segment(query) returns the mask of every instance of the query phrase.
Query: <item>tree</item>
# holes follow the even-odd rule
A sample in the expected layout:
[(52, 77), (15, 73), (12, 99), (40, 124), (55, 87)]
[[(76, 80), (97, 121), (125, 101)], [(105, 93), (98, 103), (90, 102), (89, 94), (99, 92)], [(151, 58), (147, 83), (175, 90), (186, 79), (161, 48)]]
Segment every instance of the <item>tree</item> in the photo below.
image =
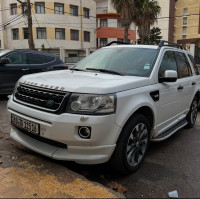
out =
[(150, 33), (151, 24), (152, 26), (157, 20), (157, 18), (160, 12), (160, 8), (161, 9), (156, 0), (135, 0), (134, 13), (135, 14), (133, 18), (133, 19), (135, 23), (138, 28), (138, 36), (139, 34), (141, 44), (144, 44), (148, 37)]
[(45, 51), (45, 47), (44, 42), (41, 46), (41, 51)]
[[(144, 40), (144, 44), (151, 45), (158, 45), (160, 42), (162, 38), (161, 34), (160, 36), (161, 32), (161, 29), (158, 27), (153, 27), (150, 31), (150, 33), (148, 37)], [(139, 45), (141, 43), (140, 38), (138, 41)]]
[(133, 21), (134, 13), (134, 8), (135, 0), (112, 0), (112, 3), (117, 12), (120, 13), (120, 18), (122, 25), (124, 28), (124, 38), (125, 42), (128, 42), (128, 30), (130, 26)]

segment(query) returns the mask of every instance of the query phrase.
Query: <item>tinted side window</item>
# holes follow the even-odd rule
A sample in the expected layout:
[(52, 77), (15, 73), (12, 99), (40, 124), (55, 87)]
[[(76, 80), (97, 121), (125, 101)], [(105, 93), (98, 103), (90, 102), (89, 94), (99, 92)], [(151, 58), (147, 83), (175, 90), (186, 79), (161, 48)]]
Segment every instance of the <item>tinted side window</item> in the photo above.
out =
[(35, 54), (29, 53), (29, 64), (43, 64), (47, 62), (46, 56), (38, 54)]
[(175, 56), (173, 51), (169, 51), (165, 52), (165, 53), (162, 60), (159, 72), (159, 77), (163, 77), (165, 71), (168, 70), (173, 70), (177, 71), (177, 66)]
[(46, 55), (47, 61), (47, 62), (51, 62), (55, 60), (55, 57), (47, 56)]
[(175, 52), (178, 66), (178, 70), (179, 78), (183, 78), (188, 77), (192, 75), (190, 67), (186, 57), (184, 53), (179, 52)]
[(195, 63), (193, 56), (192, 56), (188, 54), (190, 61), (191, 61), (195, 71), (196, 76), (197, 75), (199, 75), (199, 70), (196, 64)]
[(12, 64), (27, 64), (27, 54), (25, 53), (13, 53), (11, 54), (10, 54), (4, 57), (5, 58), (9, 58), (11, 62), (9, 63)]

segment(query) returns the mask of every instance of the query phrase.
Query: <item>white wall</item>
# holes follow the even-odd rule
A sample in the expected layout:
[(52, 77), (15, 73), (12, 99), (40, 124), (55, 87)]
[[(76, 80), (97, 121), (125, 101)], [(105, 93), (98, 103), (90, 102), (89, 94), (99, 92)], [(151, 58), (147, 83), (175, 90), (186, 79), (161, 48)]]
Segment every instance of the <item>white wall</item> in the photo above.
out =
[(157, 0), (159, 4), (159, 5), (161, 8), (161, 12), (159, 17), (157, 18), (165, 17), (167, 18), (159, 19), (158, 19), (154, 26), (157, 27), (159, 27), (161, 30), (161, 35), (163, 36), (162, 40), (168, 40), (169, 24), (169, 18), (166, 17), (169, 17), (170, 1), (171, 0)]

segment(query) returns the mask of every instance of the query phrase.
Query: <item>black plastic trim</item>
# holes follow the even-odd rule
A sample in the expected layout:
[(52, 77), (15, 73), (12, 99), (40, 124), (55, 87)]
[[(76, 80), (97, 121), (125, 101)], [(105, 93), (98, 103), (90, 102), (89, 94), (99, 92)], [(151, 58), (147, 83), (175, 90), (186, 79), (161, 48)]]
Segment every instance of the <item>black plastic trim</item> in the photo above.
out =
[(159, 101), (159, 96), (160, 98), (159, 91), (160, 90), (155, 90), (157, 91), (150, 92), (150, 95), (155, 102)]

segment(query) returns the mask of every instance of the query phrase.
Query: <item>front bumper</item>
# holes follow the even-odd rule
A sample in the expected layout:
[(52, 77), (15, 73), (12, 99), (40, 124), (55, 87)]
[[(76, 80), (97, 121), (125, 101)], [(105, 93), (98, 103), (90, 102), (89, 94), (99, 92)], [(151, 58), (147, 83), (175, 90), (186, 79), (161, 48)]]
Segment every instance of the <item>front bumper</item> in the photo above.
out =
[[(97, 164), (107, 162), (110, 158), (115, 148), (118, 137), (121, 131), (121, 128), (115, 124), (115, 115), (95, 116), (83, 116), (86, 118), (82, 120), (83, 115), (79, 115), (64, 113), (66, 114), (57, 115), (45, 112), (40, 111), (20, 104), (13, 101), (12, 96), (8, 103), (8, 116), (11, 120), (11, 114), (17, 115), (17, 116), (30, 121), (40, 124), (40, 137), (58, 142), (67, 145), (67, 148), (58, 147), (33, 138), (27, 134), (24, 133), (19, 129), (11, 125), (11, 130), (10, 134), (11, 138), (25, 146), (30, 149), (43, 155), (59, 160), (65, 160), (74, 161), (78, 163), (85, 164)], [(82, 139), (78, 134), (78, 128), (81, 126), (90, 126), (92, 130), (91, 137), (90, 139)]]

